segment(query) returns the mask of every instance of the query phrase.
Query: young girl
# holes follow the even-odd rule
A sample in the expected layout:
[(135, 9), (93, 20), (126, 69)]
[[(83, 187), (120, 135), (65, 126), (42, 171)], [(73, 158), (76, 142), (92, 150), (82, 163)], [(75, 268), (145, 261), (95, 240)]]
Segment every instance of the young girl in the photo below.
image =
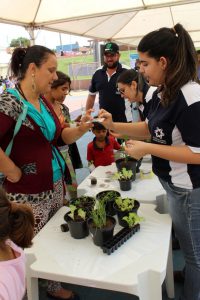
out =
[(33, 237), (34, 231), (34, 219), (32, 211), (30, 207), (24, 204), (18, 204), (13, 202), (9, 202), (4, 191), (0, 188), (0, 300), (20, 300), (23, 298), (25, 291), (25, 256), (23, 250), (18, 247), (22, 247), (22, 248), (31, 246), (31, 241)]
[(140, 42), (138, 46), (139, 56), (141, 64), (140, 70), (148, 81), (150, 85), (158, 86), (158, 90), (153, 94), (151, 106), (147, 117), (146, 122), (142, 122), (127, 124), (113, 123), (110, 114), (104, 111), (100, 111), (100, 117), (105, 117), (104, 126), (124, 134), (137, 137), (144, 136), (151, 136), (151, 143), (147, 143), (140, 141), (128, 141), (126, 149), (127, 153), (137, 159), (147, 154), (152, 154), (153, 171), (159, 178), (166, 191), (169, 202), (169, 206), (174, 228), (186, 261), (184, 290), (182, 299), (187, 300), (200, 300), (200, 193), (200, 124), (199, 120), (200, 112), (200, 86), (197, 82), (197, 69), (195, 49), (189, 34), (179, 23), (172, 28), (162, 28), (146, 35)]
[[(70, 115), (68, 107), (63, 103), (67, 95), (69, 94), (71, 86), (71, 81), (70, 77), (62, 72), (57, 71), (57, 80), (54, 80), (52, 84), (50, 92), (45, 93), (44, 97), (51, 103), (58, 117), (63, 128), (70, 127), (71, 123)], [(82, 168), (82, 163), (76, 143), (71, 143), (73, 144), (61, 146), (60, 149), (61, 152), (69, 169), (72, 183), (67, 185), (68, 198), (73, 198), (77, 197), (77, 185), (75, 169)]]

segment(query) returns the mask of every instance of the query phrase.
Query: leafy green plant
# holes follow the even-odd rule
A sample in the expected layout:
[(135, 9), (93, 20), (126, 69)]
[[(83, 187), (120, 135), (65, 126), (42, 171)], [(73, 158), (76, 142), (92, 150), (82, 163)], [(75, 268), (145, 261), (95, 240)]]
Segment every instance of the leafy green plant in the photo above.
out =
[(129, 157), (130, 157), (125, 151), (125, 146), (126, 142), (130, 139), (129, 136), (125, 135), (121, 138), (125, 141), (124, 142), (121, 146), (119, 152), (120, 150), (120, 156), (121, 158), (125, 158), (125, 162), (127, 162)]
[[(81, 207), (83, 206), (89, 202), (91, 203), (92, 201), (92, 197), (88, 196), (85, 196), (83, 195), (79, 197), (75, 199), (74, 198), (72, 204), (79, 207), (81, 206)], [(93, 199), (93, 204), (95, 201), (95, 199)]]
[(144, 218), (143, 217), (139, 217), (136, 213), (130, 212), (128, 216), (124, 216), (122, 219), (126, 221), (128, 223), (128, 227), (130, 228), (137, 224), (138, 224), (142, 221), (144, 221)]
[(132, 170), (127, 170), (126, 168), (122, 168), (122, 170), (115, 173), (114, 175), (114, 179), (121, 180), (130, 180), (132, 178), (133, 174)]
[(118, 197), (119, 193), (116, 191), (107, 191), (103, 192), (100, 193), (103, 193), (99, 196), (102, 202), (103, 201), (106, 203), (112, 199), (116, 199), (114, 198)]
[(70, 205), (69, 207), (70, 209), (70, 213), (68, 214), (71, 219), (75, 220), (76, 216), (78, 216), (84, 220), (86, 219), (86, 213), (82, 208), (78, 208), (74, 205)]
[(91, 217), (95, 226), (95, 227), (100, 228), (104, 227), (106, 224), (106, 217), (105, 202), (103, 201), (97, 201), (95, 207), (92, 211), (91, 213)]
[(135, 204), (135, 199), (131, 198), (126, 197), (128, 198), (117, 197), (115, 200), (115, 202), (118, 208), (122, 211), (130, 211), (132, 208), (133, 210), (133, 208)]

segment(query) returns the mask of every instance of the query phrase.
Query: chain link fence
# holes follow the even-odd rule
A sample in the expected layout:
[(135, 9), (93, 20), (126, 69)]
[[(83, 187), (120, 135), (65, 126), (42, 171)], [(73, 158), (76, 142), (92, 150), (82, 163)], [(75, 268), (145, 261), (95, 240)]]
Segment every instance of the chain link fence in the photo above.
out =
[(98, 62), (93, 62), (89, 63), (70, 63), (68, 67), (68, 73), (70, 77), (72, 80), (72, 89), (77, 90), (83, 90), (88, 89), (92, 76), (96, 69), (99, 67)]

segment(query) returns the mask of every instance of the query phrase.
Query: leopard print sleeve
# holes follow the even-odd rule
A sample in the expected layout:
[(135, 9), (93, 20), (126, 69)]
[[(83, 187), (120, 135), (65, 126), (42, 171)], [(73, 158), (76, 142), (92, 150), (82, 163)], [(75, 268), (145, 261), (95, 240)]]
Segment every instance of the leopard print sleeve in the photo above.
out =
[[(7, 117), (6, 119), (13, 119), (8, 123), (13, 123), (13, 121), (16, 122), (19, 116), (22, 112), (23, 110), (23, 106), (22, 102), (18, 100), (15, 96), (5, 91), (1, 96), (0, 94), (0, 114), (1, 114)], [(24, 122), (23, 120), (23, 125), (24, 125), (32, 129), (33, 130), (34, 128), (32, 124), (28, 118), (26, 118)], [(0, 128), (2, 127), (2, 123), (4, 118), (1, 118), (0, 117)], [(2, 119), (2, 121), (1, 123), (1, 119)]]
[(19, 115), (22, 111), (23, 110), (22, 103), (17, 100), (14, 96), (7, 92), (4, 92), (0, 97), (0, 113), (1, 113), (9, 117), (10, 117), (16, 121), (17, 120)]

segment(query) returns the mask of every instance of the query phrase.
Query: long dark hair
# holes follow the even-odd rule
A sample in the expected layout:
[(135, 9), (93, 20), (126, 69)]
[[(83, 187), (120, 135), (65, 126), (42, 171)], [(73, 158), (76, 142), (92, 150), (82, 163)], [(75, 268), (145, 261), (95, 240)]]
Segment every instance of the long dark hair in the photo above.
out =
[(0, 240), (1, 244), (5, 242), (5, 240), (9, 238), (15, 243), (19, 246), (23, 248), (31, 246), (34, 233), (34, 217), (31, 209), (28, 205), (15, 203), (9, 201), (4, 190), (0, 187)]
[(15, 49), (12, 55), (11, 62), (10, 66), (12, 74), (15, 77), (20, 80), (23, 79), (30, 63), (35, 63), (35, 65), (39, 68), (43, 63), (47, 61), (49, 55), (56, 55), (53, 51), (46, 47), (38, 45), (36, 45), (26, 48), (18, 47), (20, 48), (15, 48)]
[(54, 89), (58, 87), (63, 85), (68, 82), (69, 84), (69, 89), (71, 85), (71, 80), (69, 76), (64, 73), (60, 71), (56, 71), (56, 72), (58, 79), (54, 81), (53, 82), (51, 86), (51, 88), (55, 88)]
[(146, 52), (149, 56), (154, 58), (158, 60), (163, 56), (168, 60), (168, 65), (167, 67), (164, 85), (162, 88), (162, 101), (163, 105), (168, 106), (170, 102), (174, 101), (178, 94), (181, 87), (189, 81), (192, 80), (197, 82), (197, 62), (195, 49), (191, 38), (187, 31), (183, 27), (182, 25), (178, 23), (172, 28), (162, 28), (158, 30), (151, 32), (143, 37), (138, 46), (138, 52)]
[(142, 74), (137, 71), (133, 69), (129, 69), (122, 72), (117, 79), (117, 83), (121, 83), (131, 85), (132, 81), (136, 81), (137, 83), (137, 94), (138, 92), (139, 91), (144, 92), (144, 87), (148, 86)]

